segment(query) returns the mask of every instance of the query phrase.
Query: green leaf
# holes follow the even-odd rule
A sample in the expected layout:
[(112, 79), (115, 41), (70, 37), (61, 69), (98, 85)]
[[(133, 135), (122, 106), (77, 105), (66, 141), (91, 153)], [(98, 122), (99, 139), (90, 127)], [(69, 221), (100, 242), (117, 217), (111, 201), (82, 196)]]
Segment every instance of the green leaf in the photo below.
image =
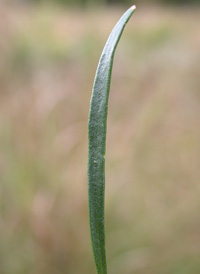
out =
[(105, 244), (104, 219), (104, 202), (105, 180), (105, 149), (106, 137), (107, 117), (108, 101), (110, 86), (112, 68), (114, 55), (116, 48), (126, 24), (135, 10), (136, 6), (133, 6), (125, 12), (112, 31), (104, 48), (99, 62), (95, 77), (91, 100), (88, 127), (89, 150), (88, 151), (88, 189), (89, 209), (90, 227), (92, 244), (96, 267), (98, 274), (106, 274), (107, 272)]

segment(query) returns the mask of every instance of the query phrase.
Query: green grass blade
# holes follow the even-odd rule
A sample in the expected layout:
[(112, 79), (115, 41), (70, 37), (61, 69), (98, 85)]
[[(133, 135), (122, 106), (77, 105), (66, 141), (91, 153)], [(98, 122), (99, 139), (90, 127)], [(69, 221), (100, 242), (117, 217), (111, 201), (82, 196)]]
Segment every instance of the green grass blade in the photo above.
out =
[(112, 68), (114, 55), (116, 48), (126, 24), (135, 10), (135, 6), (130, 7), (120, 19), (112, 31), (104, 48), (97, 69), (91, 98), (88, 128), (89, 147), (88, 158), (89, 156), (88, 165), (88, 187), (89, 209), (90, 227), (93, 251), (98, 274), (107, 274), (105, 243), (104, 220), (104, 201), (105, 179), (105, 147), (106, 137), (107, 115), (108, 101), (110, 86)]

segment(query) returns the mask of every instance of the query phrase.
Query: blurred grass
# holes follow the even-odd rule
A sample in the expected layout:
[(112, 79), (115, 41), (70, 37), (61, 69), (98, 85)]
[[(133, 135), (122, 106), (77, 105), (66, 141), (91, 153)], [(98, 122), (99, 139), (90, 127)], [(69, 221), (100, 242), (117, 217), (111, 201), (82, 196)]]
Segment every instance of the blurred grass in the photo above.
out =
[[(2, 14), (0, 26), (0, 170), (1, 177), (0, 192), (0, 274), (32, 274), (95, 273), (89, 235), (87, 204), (87, 122), (89, 103), (94, 75), (99, 56), (108, 35), (113, 26), (123, 11), (114, 8), (106, 10), (86, 11), (62, 10), (58, 8), (12, 6), (2, 5), (1, 10)], [(116, 54), (110, 97), (108, 127), (106, 178), (106, 231), (109, 273), (142, 274), (178, 274), (188, 273), (195, 274), (200, 272), (200, 219), (199, 215), (200, 205), (199, 195), (200, 137), (200, 77), (200, 34), (199, 30), (200, 18), (198, 9), (164, 9), (155, 7), (147, 10), (139, 8), (127, 27)]]

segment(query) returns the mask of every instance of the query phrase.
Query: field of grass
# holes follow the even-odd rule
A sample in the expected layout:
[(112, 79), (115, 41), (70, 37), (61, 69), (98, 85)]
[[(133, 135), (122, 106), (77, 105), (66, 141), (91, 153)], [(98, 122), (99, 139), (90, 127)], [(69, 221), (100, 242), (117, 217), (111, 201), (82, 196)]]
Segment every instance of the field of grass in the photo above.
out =
[[(39, 7), (7, 6), (1, 4), (0, 33), (0, 209), (0, 274), (95, 274), (89, 234), (87, 199), (87, 119), (93, 79), (100, 54), (110, 31), (124, 10), (116, 9), (89, 11), (72, 11), (56, 8)], [(200, 274), (200, 141), (200, 9), (191, 9), (139, 8), (130, 20), (117, 50), (114, 65), (109, 107), (106, 164), (106, 237), (109, 274)]]

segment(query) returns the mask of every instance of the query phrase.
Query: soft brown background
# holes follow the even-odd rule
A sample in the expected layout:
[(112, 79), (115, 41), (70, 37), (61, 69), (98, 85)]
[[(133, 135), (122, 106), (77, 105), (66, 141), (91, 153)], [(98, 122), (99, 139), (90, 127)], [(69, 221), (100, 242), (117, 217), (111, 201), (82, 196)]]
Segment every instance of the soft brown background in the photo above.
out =
[[(44, 4), (40, 6), (9, 2), (0, 3), (0, 274), (95, 274), (89, 234), (87, 199), (87, 119), (93, 79), (100, 54), (110, 31), (129, 4), (123, 8), (111, 6), (106, 8), (80, 9)], [(138, 5), (137, 9), (126, 28), (117, 50), (114, 65), (109, 106), (106, 163), (106, 240), (109, 274), (200, 274), (200, 198), (200, 38), (200, 9), (196, 7), (169, 7)]]

